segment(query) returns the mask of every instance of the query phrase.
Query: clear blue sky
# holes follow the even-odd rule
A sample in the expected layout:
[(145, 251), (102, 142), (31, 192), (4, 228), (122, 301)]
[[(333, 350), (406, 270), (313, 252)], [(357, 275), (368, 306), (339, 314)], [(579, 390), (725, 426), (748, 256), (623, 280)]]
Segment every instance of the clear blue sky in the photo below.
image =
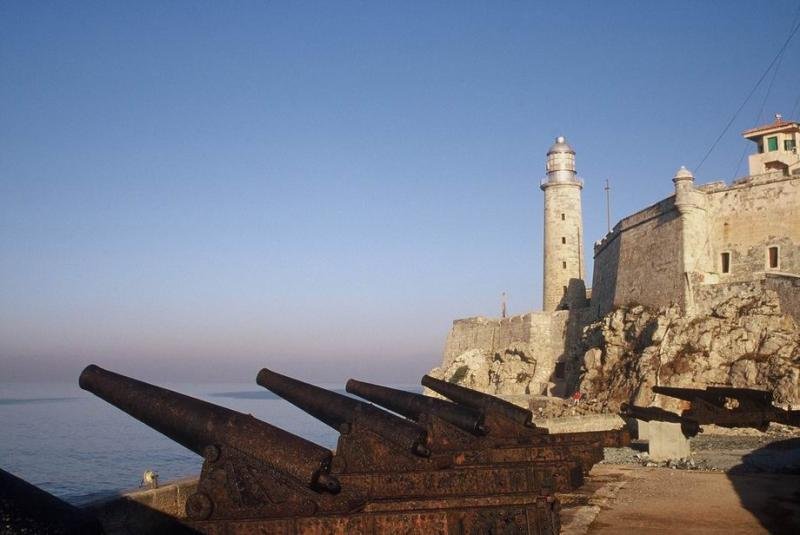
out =
[[(564, 133), (577, 151), (579, 173), (586, 181), (583, 199), (586, 248), (605, 233), (604, 179), (611, 178), (614, 220), (669, 195), (675, 169), (698, 162), (787, 37), (799, 3), (787, 2), (318, 2), (3, 2), (0, 6), (0, 380), (72, 378), (90, 361), (146, 378), (252, 380), (262, 364), (312, 380), (340, 380), (352, 376), (391, 382), (413, 381), (440, 360), (444, 340), (453, 318), (498, 313), (500, 292), (508, 291), (511, 314), (539, 308), (541, 303), (542, 193), (538, 188), (547, 149), (555, 136)], [(698, 182), (733, 178), (746, 145), (738, 133), (756, 124), (771, 74), (698, 173)], [(760, 122), (779, 112), (789, 115), (800, 97), (800, 37), (796, 37), (780, 64)]]

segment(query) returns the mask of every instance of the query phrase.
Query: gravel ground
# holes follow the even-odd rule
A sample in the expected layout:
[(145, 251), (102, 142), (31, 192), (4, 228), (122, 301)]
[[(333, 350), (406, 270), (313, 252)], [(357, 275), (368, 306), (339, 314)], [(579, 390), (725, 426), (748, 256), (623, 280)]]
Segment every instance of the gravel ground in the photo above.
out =
[(658, 463), (649, 459), (646, 442), (635, 441), (628, 448), (606, 448), (603, 464), (639, 465), (653, 467), (664, 467), (676, 469), (718, 471), (741, 473), (767, 473), (800, 474), (800, 431), (791, 430), (787, 432), (774, 432), (738, 435), (732, 434), (719, 435), (703, 433), (690, 440), (691, 456), (685, 459), (678, 459)]

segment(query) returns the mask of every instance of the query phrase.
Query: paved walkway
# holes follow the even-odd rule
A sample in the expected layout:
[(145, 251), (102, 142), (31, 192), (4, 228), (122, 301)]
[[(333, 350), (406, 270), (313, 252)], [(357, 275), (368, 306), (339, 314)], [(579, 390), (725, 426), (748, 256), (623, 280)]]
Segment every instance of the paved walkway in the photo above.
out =
[(567, 535), (634, 534), (740, 534), (763, 533), (800, 535), (800, 475), (733, 474), (611, 465), (596, 465), (585, 488), (578, 495), (564, 496), (565, 508), (562, 515), (563, 534)]

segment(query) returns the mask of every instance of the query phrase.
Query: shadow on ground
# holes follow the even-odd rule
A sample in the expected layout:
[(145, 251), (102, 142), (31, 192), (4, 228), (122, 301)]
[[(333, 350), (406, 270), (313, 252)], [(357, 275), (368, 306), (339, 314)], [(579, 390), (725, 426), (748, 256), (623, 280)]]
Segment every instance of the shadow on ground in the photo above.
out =
[(766, 445), (742, 457), (742, 463), (732, 468), (727, 475), (738, 495), (742, 506), (755, 516), (763, 527), (772, 534), (800, 534), (800, 438), (791, 438)]

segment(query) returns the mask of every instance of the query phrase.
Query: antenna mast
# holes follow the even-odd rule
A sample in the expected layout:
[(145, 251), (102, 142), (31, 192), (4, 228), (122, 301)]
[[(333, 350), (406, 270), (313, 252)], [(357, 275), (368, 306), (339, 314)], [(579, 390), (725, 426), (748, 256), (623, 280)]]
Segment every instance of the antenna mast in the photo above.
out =
[(606, 179), (606, 184), (604, 189), (606, 193), (606, 200), (607, 222), (607, 233), (610, 233), (611, 229), (610, 201), (610, 186), (609, 181), (610, 180)]

